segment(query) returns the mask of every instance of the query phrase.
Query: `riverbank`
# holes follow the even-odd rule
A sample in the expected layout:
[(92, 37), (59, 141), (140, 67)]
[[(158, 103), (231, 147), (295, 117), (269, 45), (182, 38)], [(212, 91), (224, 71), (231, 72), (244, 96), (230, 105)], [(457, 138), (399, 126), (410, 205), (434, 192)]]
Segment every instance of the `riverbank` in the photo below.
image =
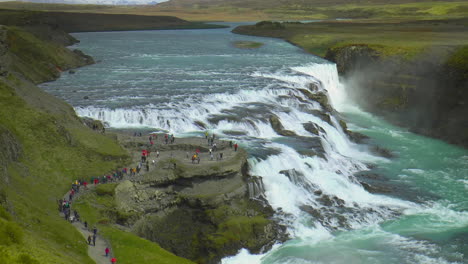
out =
[(387, 21), (383, 20), (371, 22), (367, 21), (344, 21), (305, 23), (294, 23), (262, 22), (249, 26), (241, 26), (234, 29), (233, 33), (281, 38), (309, 52), (323, 57), (337, 64), (337, 68), (346, 86), (348, 95), (364, 109), (383, 117), (390, 122), (407, 128), (414, 132), (433, 137), (464, 147), (468, 147), (468, 138), (465, 125), (468, 121), (465, 114), (468, 109), (465, 103), (468, 97), (466, 88), (468, 84), (466, 48), (468, 44), (467, 18), (459, 19), (416, 21), (395, 20)]

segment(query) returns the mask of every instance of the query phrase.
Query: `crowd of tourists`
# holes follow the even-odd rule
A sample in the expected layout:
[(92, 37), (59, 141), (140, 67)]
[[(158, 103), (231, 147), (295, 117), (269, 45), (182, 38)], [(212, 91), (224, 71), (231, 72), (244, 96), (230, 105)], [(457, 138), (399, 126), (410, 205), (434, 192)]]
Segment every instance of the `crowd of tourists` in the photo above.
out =
[[(143, 169), (150, 171), (150, 159), (152, 166), (156, 166), (156, 160), (160, 157), (160, 153), (158, 150), (154, 151), (153, 159), (151, 160), (150, 156), (151, 152), (150, 149), (154, 149), (154, 142), (158, 139), (158, 135), (154, 133), (149, 135), (148, 141), (149, 139), (148, 149), (143, 149), (141, 153), (141, 158), (134, 167), (117, 169), (104, 175), (78, 179), (73, 182), (69, 191), (64, 198), (58, 200), (58, 209), (63, 215), (65, 220), (72, 222), (81, 222), (86, 230), (91, 233), (87, 236), (87, 241), (90, 246), (95, 246), (97, 237), (98, 229), (94, 226), (91, 230), (88, 226), (87, 221), (83, 221), (76, 210), (72, 210), (72, 206), (71, 206), (75, 196), (81, 192), (79, 191), (88, 189), (88, 185), (95, 185), (116, 182), (122, 180), (125, 176), (133, 177), (140, 174)], [(216, 135), (205, 132), (205, 136), (209, 149), (210, 160), (223, 160), (224, 153), (219, 150), (216, 141)], [(193, 164), (200, 164), (200, 149), (197, 148), (191, 156), (191, 160)], [(176, 141), (174, 135), (164, 134), (163, 142), (166, 144), (172, 144)], [(236, 152), (238, 148), (238, 144), (230, 141), (228, 146)], [(110, 250), (107, 246), (104, 251), (106, 257), (110, 256)], [(134, 136), (141, 137), (143, 133), (135, 131)], [(116, 263), (116, 258), (112, 257), (110, 260), (111, 263)], [(190, 160), (190, 154), (186, 151), (186, 158)], [(174, 162), (174, 168), (176, 168), (176, 164)]]

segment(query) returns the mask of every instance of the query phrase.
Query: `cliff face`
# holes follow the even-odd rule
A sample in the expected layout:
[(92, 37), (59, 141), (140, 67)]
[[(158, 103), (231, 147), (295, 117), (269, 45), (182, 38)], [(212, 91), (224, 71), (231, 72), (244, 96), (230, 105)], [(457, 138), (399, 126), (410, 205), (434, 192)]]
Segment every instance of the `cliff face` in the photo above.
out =
[(340, 74), (347, 83), (348, 91), (356, 102), (366, 110), (382, 116), (392, 123), (405, 127), (414, 132), (428, 136), (437, 138), (453, 144), (468, 147), (468, 79), (468, 47), (448, 48), (441, 47), (433, 49), (415, 57), (407, 58), (396, 56), (386, 56), (369, 46), (365, 44), (361, 45), (351, 45), (328, 49), (325, 58), (336, 63)]

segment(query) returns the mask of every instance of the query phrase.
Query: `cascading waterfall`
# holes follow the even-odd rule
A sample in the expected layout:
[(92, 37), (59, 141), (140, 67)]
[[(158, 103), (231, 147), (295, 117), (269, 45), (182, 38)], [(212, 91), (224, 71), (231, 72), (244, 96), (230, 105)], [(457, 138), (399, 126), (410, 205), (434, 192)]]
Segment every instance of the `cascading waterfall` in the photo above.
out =
[[(468, 154), (425, 139), (417, 138), (410, 133), (390, 126), (361, 111), (350, 102), (343, 86), (339, 80), (336, 65), (305, 54), (295, 47), (274, 39), (261, 38), (265, 45), (255, 50), (234, 49), (230, 41), (250, 39), (259, 42), (257, 38), (230, 34), (226, 28), (212, 31), (164, 31), (89, 33), (76, 34), (81, 41), (79, 48), (103, 61), (99, 64), (79, 69), (76, 74), (63, 76), (57, 82), (44, 84), (44, 89), (71, 102), (79, 115), (98, 119), (113, 127), (137, 129), (143, 127), (165, 130), (178, 136), (193, 135), (206, 130), (238, 143), (250, 153), (250, 174), (254, 175), (248, 185), (248, 196), (253, 199), (266, 199), (279, 212), (278, 217), (287, 227), (292, 239), (281, 245), (276, 245), (269, 253), (253, 256), (243, 249), (236, 257), (223, 259), (224, 263), (274, 264), (333, 263), (410, 264), (463, 263), (468, 220), (466, 201)], [(340, 116), (323, 102), (310, 100), (324, 95), (328, 96), (331, 107), (354, 117), (348, 127), (375, 135), (380, 142), (390, 141), (386, 148), (398, 146), (397, 153), (401, 158), (390, 160), (369, 154), (368, 147), (353, 143), (340, 125)], [(430, 203), (418, 198), (406, 199), (394, 192), (389, 195), (368, 193), (361, 184), (360, 172), (369, 170), (369, 163), (385, 168), (390, 180), (408, 188), (401, 191), (415, 196), (435, 193)], [(282, 136), (281, 128), (271, 126), (275, 118), (290, 136)]]

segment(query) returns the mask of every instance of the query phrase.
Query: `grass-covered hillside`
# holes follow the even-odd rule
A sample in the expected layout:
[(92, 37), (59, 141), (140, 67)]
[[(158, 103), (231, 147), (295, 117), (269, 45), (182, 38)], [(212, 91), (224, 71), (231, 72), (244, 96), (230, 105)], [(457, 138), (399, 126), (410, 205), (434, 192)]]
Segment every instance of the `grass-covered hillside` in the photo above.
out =
[(54, 43), (42, 41), (26, 31), (16, 28), (1, 26), (0, 31), (0, 257), (0, 263), (93, 263), (87, 255), (87, 246), (81, 235), (69, 224), (58, 216), (57, 201), (69, 189), (72, 181), (88, 175), (100, 175), (113, 169), (126, 160), (128, 154), (112, 139), (94, 131), (83, 125), (70, 106), (36, 87), (33, 83), (53, 79), (60, 70), (85, 65), (87, 60), (80, 55)]
[(146, 16), (130, 14), (104, 14), (76, 12), (48, 12), (40, 11), (0, 9), (0, 25), (6, 25), (26, 27), (40, 25), (49, 25), (67, 32), (81, 32), (104, 31), (146, 30), (169, 29), (185, 29), (208, 28), (217, 28), (221, 26), (201, 23), (190, 22), (173, 16), (162, 15), (158, 16)]
[(300, 20), (346, 18), (373, 19), (419, 19), (442, 18), (454, 18), (468, 16), (468, 2), (459, 0), (359, 0), (291, 0), (279, 1), (257, 0), (171, 0), (156, 5), (140, 6), (110, 6), (88, 5), (40, 4), (36, 3), (10, 2), (0, 3), (0, 8), (31, 10), (79, 12), (118, 14), (127, 14), (173, 16), (192, 21), (250, 21), (273, 20)]

